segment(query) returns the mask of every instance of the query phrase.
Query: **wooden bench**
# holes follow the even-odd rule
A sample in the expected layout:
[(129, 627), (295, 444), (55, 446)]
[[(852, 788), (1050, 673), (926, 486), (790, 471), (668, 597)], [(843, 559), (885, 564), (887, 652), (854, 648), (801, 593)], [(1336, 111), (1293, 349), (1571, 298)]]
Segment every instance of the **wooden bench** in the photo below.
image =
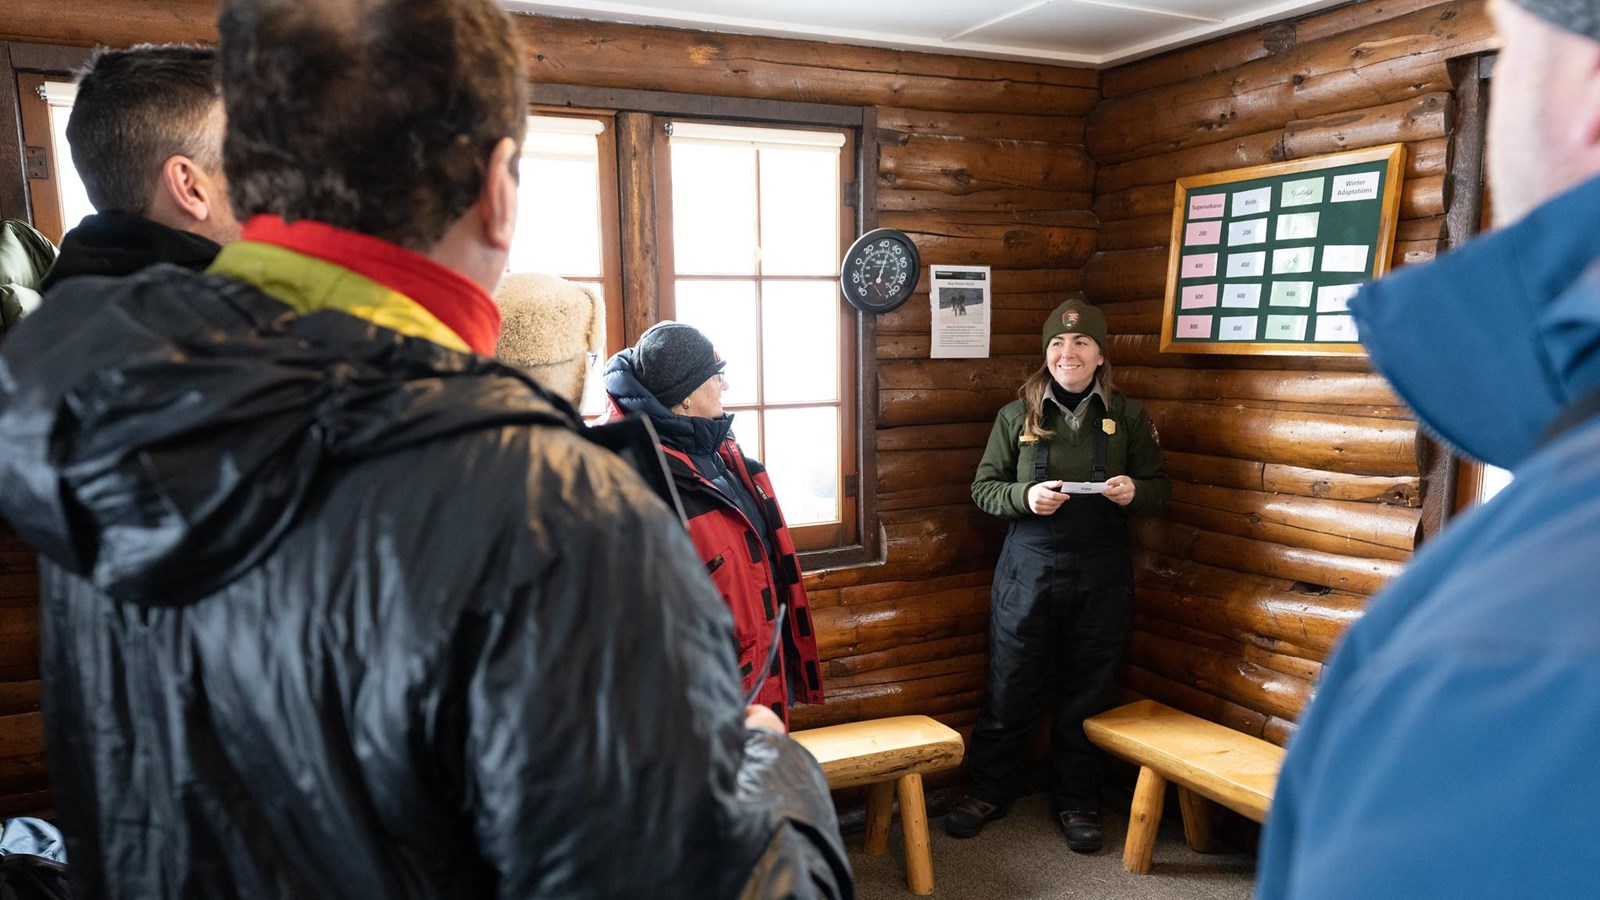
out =
[(1123, 858), (1125, 870), (1137, 874), (1148, 874), (1169, 780), (1177, 784), (1186, 841), (1197, 852), (1212, 850), (1209, 799), (1260, 823), (1266, 819), (1285, 750), (1276, 745), (1147, 699), (1104, 712), (1084, 721), (1084, 729), (1090, 740), (1107, 752), (1141, 766), (1132, 803)]
[(865, 850), (870, 856), (885, 853), (894, 796), (898, 792), (906, 849), (907, 882), (913, 894), (928, 895), (934, 890), (926, 809), (921, 774), (953, 767), (961, 762), (965, 749), (959, 733), (927, 716), (905, 716), (865, 721), (795, 732), (791, 736), (817, 758), (831, 788), (836, 789), (868, 784)]

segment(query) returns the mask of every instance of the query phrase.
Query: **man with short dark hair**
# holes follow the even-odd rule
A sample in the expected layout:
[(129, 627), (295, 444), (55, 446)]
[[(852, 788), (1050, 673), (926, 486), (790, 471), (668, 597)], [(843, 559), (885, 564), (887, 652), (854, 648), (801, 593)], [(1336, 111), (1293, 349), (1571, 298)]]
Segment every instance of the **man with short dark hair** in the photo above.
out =
[(77, 93), (66, 131), (74, 166), (96, 211), (64, 235), (59, 257), (42, 284), (46, 290), (65, 278), (83, 275), (127, 275), (156, 263), (172, 263), (199, 271), (210, 265), (221, 245), (237, 238), (238, 225), (231, 208), (222, 169), (223, 113), (215, 50), (209, 47), (147, 44), (123, 49), (99, 48), (77, 80)]
[(766, 708), (742, 706), (730, 619), (676, 516), (619, 457), (593, 443), (572, 408), (521, 371), (492, 359), (499, 319), (490, 295), (506, 264), (517, 214), (516, 169), (528, 100), (521, 51), (508, 17), (489, 0), (225, 0), (219, 23), (229, 133), (225, 166), (245, 229), (204, 274), (161, 265), (128, 277), (66, 280), (0, 349), (0, 511), (41, 553), (44, 704), (53, 785), (77, 888), (84, 897), (687, 898), (850, 898), (851, 879), (822, 772)]
[(1600, 0), (1490, 0), (1502, 42), (1491, 89), (1488, 158), (1496, 230), (1425, 266), (1409, 267), (1368, 286), (1350, 304), (1373, 362), (1434, 433), (1473, 457), (1515, 471), (1512, 485), (1425, 548), (1342, 639), (1289, 748), (1263, 841), (1257, 898), (1560, 898), (1592, 896), (1600, 874), (1600, 782), (1592, 771), (1600, 725), (1600, 339)]

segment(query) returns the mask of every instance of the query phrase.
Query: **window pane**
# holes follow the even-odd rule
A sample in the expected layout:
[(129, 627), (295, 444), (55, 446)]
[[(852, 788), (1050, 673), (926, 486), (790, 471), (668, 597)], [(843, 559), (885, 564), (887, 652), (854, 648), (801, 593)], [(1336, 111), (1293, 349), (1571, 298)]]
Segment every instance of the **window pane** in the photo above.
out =
[(53, 138), (53, 149), (55, 157), (56, 186), (61, 206), (63, 231), (71, 230), (86, 216), (94, 213), (94, 209), (72, 161), (70, 153), (70, 146), (66, 136), (66, 126), (72, 107), (51, 104), (49, 109)]
[(766, 275), (838, 275), (841, 189), (839, 182), (839, 151), (835, 149), (780, 149), (764, 148), (761, 152), (761, 251), (762, 273)]
[(755, 283), (750, 281), (735, 282), (678, 280), (676, 284), (676, 320), (695, 326), (706, 334), (717, 351), (728, 364), (724, 372), (729, 384), (723, 398), (725, 406), (747, 405), (759, 402), (758, 365), (758, 327)]
[(675, 141), (671, 142), (673, 238), (676, 271), (678, 275), (755, 274), (757, 270), (756, 225), (756, 152), (752, 147)]
[(765, 411), (767, 444), (765, 462), (786, 519), (791, 526), (839, 521), (840, 442), (839, 437), (839, 411), (837, 407), (815, 407), (798, 409), (769, 409)]
[(839, 397), (838, 285), (831, 279), (825, 281), (799, 282), (763, 281), (763, 340), (764, 403), (837, 401)]
[(540, 132), (536, 123), (531, 127), (524, 144), (520, 167), (518, 225), (508, 266), (511, 271), (531, 271), (570, 276), (600, 277), (602, 273), (598, 137), (594, 134)]
[(735, 411), (729, 410), (733, 415), (732, 434), (739, 444), (745, 455), (759, 461), (763, 459), (760, 425), (761, 413), (753, 408)]

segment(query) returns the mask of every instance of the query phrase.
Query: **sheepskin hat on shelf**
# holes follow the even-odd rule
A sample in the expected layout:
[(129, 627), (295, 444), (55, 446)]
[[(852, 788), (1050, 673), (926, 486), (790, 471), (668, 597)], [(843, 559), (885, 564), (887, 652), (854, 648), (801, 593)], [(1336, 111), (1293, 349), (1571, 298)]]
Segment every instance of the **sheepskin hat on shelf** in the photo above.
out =
[(583, 286), (552, 275), (536, 273), (515, 273), (505, 276), (494, 298), (501, 311), (502, 326), (497, 348), (497, 356), (530, 369), (544, 386), (578, 404), (583, 400), (586, 376), (593, 361), (603, 355), (606, 329), (604, 307), (598, 296)]

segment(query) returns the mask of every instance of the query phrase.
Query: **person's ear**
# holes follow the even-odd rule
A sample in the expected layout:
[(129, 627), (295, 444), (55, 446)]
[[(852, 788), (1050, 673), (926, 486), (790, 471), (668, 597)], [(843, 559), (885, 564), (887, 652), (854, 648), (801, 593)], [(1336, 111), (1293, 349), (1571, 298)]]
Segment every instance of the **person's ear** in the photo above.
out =
[(158, 187), (167, 202), (156, 206), (168, 205), (198, 223), (207, 221), (211, 216), (216, 202), (226, 202), (226, 198), (221, 195), (220, 186), (213, 182), (190, 157), (176, 154), (167, 158), (162, 166)]
[(519, 151), (518, 142), (507, 136), (496, 144), (489, 159), (478, 203), (486, 242), (498, 250), (509, 251), (513, 240), (517, 219), (517, 196), (518, 180), (512, 169)]
[(1573, 102), (1567, 118), (1572, 138), (1592, 154), (1600, 155), (1600, 43), (1583, 39), (1572, 51), (1575, 57), (1567, 61), (1576, 67), (1577, 80), (1572, 95)]

